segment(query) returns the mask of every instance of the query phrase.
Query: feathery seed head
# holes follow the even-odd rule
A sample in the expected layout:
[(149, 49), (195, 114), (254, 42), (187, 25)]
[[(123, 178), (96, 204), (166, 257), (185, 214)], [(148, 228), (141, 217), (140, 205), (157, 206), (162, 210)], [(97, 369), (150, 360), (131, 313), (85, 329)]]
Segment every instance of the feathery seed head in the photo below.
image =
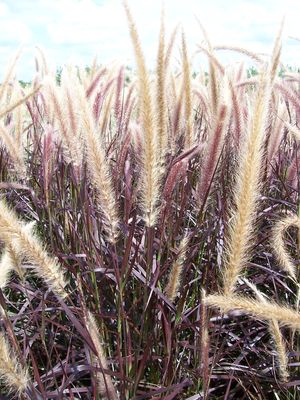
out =
[(29, 378), (28, 371), (21, 366), (18, 360), (16, 355), (13, 351), (8, 342), (5, 338), (3, 333), (0, 333), (0, 376), (8, 389), (18, 393), (19, 394), (23, 393), (27, 389), (29, 382)]

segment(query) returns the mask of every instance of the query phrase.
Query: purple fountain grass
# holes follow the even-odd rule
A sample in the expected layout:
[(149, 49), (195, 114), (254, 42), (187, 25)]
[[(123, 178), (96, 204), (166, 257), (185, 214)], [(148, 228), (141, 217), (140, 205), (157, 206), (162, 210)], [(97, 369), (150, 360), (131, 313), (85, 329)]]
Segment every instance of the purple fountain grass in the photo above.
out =
[[(138, 71), (117, 64), (99, 65), (96, 57), (88, 68), (64, 67), (58, 77), (50, 71), (43, 52), (37, 51), (37, 74), (24, 89), (14, 76), (14, 65), (9, 67), (0, 89), (2, 139), (0, 144), (0, 253), (0, 329), (5, 341), (0, 352), (0, 395), (34, 400), (63, 398), (152, 399), (246, 399), (296, 398), (298, 384), (299, 284), (298, 208), (299, 200), (299, 76), (293, 72), (279, 77), (276, 70), (280, 62), (280, 32), (277, 38), (269, 68), (265, 70), (265, 56), (240, 48), (222, 47), (247, 57), (255, 63), (257, 77), (248, 78), (245, 63), (225, 67), (203, 28), (205, 43), (200, 50), (208, 57), (209, 71), (194, 62), (191, 44), (183, 37), (176, 39), (177, 27), (166, 40), (164, 22), (159, 33), (156, 71), (147, 68), (138, 35), (129, 8), (125, 8)], [(26, 173), (22, 177), (17, 167), (19, 161)], [(282, 215), (294, 215), (292, 220), (285, 219)]]

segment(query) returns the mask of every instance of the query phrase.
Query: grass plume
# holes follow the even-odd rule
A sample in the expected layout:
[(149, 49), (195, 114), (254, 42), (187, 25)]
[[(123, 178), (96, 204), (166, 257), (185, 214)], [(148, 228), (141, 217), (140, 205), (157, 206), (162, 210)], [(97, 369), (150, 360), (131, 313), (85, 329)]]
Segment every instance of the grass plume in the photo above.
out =
[(166, 86), (167, 70), (165, 58), (165, 34), (164, 17), (164, 13), (162, 9), (161, 19), (161, 23), (159, 39), (159, 44), (157, 58), (157, 63), (156, 72), (157, 76), (156, 93), (156, 105), (157, 123), (158, 145), (158, 150), (162, 158), (166, 151), (168, 142), (167, 119), (167, 109)]
[(224, 314), (235, 310), (239, 310), (256, 318), (267, 321), (268, 321), (272, 315), (272, 319), (278, 321), (280, 325), (293, 329), (298, 330), (300, 329), (300, 316), (298, 312), (288, 307), (279, 305), (273, 302), (263, 302), (254, 300), (243, 296), (227, 295), (208, 295), (205, 299), (205, 304), (211, 307), (219, 308)]
[(108, 368), (103, 347), (101, 343), (100, 334), (95, 319), (92, 314), (88, 311), (87, 320), (87, 328), (91, 336), (93, 342), (95, 346), (97, 353), (97, 360), (96, 365), (97, 363), (98, 368), (101, 368), (101, 372), (97, 372), (97, 381), (99, 393), (101, 399), (106, 400), (117, 400), (118, 398), (117, 393), (114, 386), (110, 375), (105, 373), (104, 370), (107, 370)]
[(299, 231), (300, 227), (300, 219), (298, 215), (289, 215), (277, 221), (273, 229), (271, 239), (270, 239), (272, 247), (281, 268), (285, 270), (293, 279), (296, 279), (296, 267), (289, 254), (284, 243), (284, 235), (289, 227), (293, 226), (298, 228)]
[(0, 376), (5, 384), (11, 391), (16, 392), (20, 395), (28, 388), (29, 380), (28, 371), (21, 366), (16, 355), (9, 344), (3, 333), (0, 333)]
[(126, 12), (131, 39), (134, 49), (137, 68), (137, 72), (139, 84), (139, 90), (140, 100), (139, 98), (141, 119), (144, 133), (143, 138), (142, 170), (140, 183), (142, 195), (142, 206), (144, 214), (144, 218), (147, 226), (154, 226), (157, 220), (158, 212), (158, 203), (160, 188), (160, 171), (158, 163), (158, 152), (157, 133), (155, 127), (151, 94), (149, 79), (136, 27), (126, 1), (123, 3)]
[(263, 143), (270, 91), (267, 73), (266, 71), (261, 75), (260, 84), (258, 91), (252, 120), (249, 125), (247, 136), (240, 153), (239, 166), (234, 196), (236, 208), (230, 227), (229, 239), (227, 245), (227, 254), (223, 279), (223, 286), (224, 294), (228, 295), (233, 292), (239, 275), (244, 267), (249, 255), (249, 249), (250, 239), (252, 235), (254, 222), (256, 205), (259, 191), (260, 174), (262, 162), (262, 145)]
[(186, 258), (186, 254), (188, 242), (188, 237), (185, 236), (181, 241), (179, 246), (177, 259), (176, 260), (173, 264), (169, 274), (168, 281), (167, 285), (165, 289), (165, 294), (170, 301), (174, 302), (175, 299), (181, 282), (181, 277), (185, 259)]
[(15, 251), (28, 261), (32, 263), (36, 272), (41, 278), (45, 280), (49, 287), (57, 294), (62, 297), (66, 296), (65, 288), (66, 282), (61, 267), (56, 260), (52, 258), (47, 254), (39, 240), (34, 234), (31, 226), (26, 226), (20, 221), (18, 219), (14, 212), (7, 207), (7, 206), (2, 199), (0, 202), (0, 237), (8, 246), (12, 246)]

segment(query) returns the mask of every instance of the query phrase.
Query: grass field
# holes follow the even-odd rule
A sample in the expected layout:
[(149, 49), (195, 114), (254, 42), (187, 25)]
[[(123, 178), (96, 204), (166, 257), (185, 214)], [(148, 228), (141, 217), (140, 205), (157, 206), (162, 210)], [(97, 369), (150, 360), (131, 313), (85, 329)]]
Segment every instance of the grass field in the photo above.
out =
[[(249, 74), (242, 62), (224, 66), (218, 59), (219, 53), (201, 26), (205, 44), (196, 50), (208, 56), (209, 72), (193, 71), (191, 50), (187, 47), (184, 32), (177, 28), (170, 37), (165, 37), (163, 17), (158, 45), (156, 70), (151, 73), (145, 64), (143, 51), (131, 12), (124, 6), (136, 60), (136, 71), (129, 75), (125, 66), (102, 66), (95, 62), (88, 68), (64, 67), (58, 79), (49, 69), (45, 55), (39, 48), (36, 53), (36, 74), (30, 85), (23, 86), (14, 75), (19, 53), (10, 63), (0, 88), (0, 229), (1, 249), (0, 272), (0, 394), (9, 399), (166, 399), (254, 399), (299, 399), (299, 362), (300, 296), (299, 277), (300, 223), (299, 204), (300, 72), (284, 72), (280, 63), (281, 45), (281, 27), (268, 57), (237, 48), (226, 48), (249, 58), (256, 73)], [(172, 60), (177, 51), (182, 65), (175, 71)]]

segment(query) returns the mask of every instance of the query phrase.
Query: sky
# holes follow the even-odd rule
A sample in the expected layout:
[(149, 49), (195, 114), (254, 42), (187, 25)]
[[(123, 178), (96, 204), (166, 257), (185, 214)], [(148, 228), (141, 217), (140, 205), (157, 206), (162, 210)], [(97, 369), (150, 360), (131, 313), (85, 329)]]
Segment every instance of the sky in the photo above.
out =
[[(91, 65), (93, 59), (96, 55), (99, 63), (118, 62), (134, 66), (134, 58), (125, 15), (121, 0), (0, 0), (0, 80), (10, 59), (22, 44), (23, 52), (17, 68), (18, 79), (29, 80), (34, 76), (34, 64), (35, 46), (40, 46), (44, 51), (52, 69), (71, 63), (78, 65)], [(299, 17), (300, 13), (300, 0), (164, 0), (166, 30), (168, 37), (176, 25), (180, 24), (186, 34), (189, 53), (195, 55), (194, 59), (200, 64), (205, 62), (204, 56), (196, 52), (198, 44), (203, 44), (203, 37), (197, 19), (201, 21), (213, 43), (217, 45), (228, 45), (244, 47), (252, 51), (270, 54), (281, 20), (285, 16), (284, 40), (282, 60), (285, 65), (300, 66), (300, 41), (288, 37), (300, 37)], [(127, 0), (137, 26), (144, 53), (149, 67), (153, 67), (157, 48), (162, 0)], [(243, 60), (242, 56), (222, 51), (219, 56), (225, 64), (238, 59)], [(179, 59), (179, 40), (174, 53), (175, 61)]]

